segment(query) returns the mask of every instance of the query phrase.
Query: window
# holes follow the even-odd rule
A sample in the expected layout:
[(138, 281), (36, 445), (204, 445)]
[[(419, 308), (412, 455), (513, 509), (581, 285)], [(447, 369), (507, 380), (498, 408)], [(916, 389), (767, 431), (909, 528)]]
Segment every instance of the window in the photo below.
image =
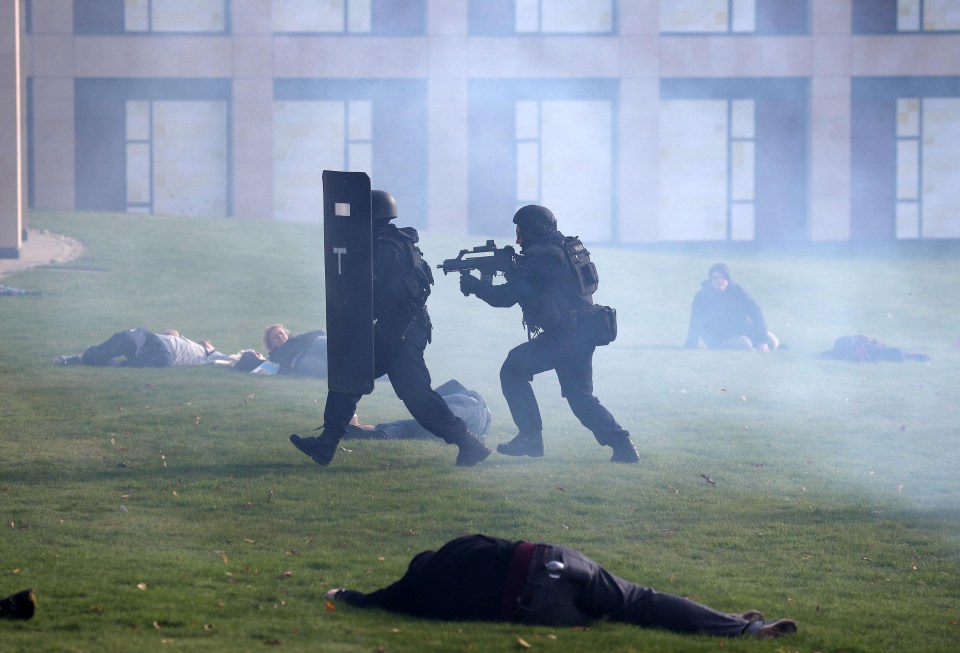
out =
[(960, 203), (960, 193), (955, 182), (956, 153), (960, 147), (960, 98), (898, 98), (896, 106), (896, 235), (898, 239), (935, 238), (960, 238), (960, 220), (956, 220), (956, 211)]
[(372, 140), (372, 105), (370, 101), (321, 100), (317, 101), (277, 101), (274, 106), (274, 215), (276, 219), (299, 220), (316, 218), (322, 215), (322, 186), (318, 183), (325, 169), (342, 171), (365, 172), (374, 179)]
[(78, 78), (75, 83), (76, 159), (76, 200), (78, 209), (120, 212), (144, 212), (173, 215), (226, 216), (231, 213), (229, 147), (230, 83), (221, 79), (118, 79)]
[(208, 33), (221, 33), (226, 31), (226, 13), (225, 0), (124, 0), (124, 31), (129, 32), (162, 32), (185, 33), (195, 32)]
[(336, 33), (356, 35), (423, 35), (426, 31), (426, 13), (425, 0), (272, 0), (272, 28), (275, 33)]
[(229, 0), (84, 0), (72, 2), (74, 33), (84, 35), (100, 34), (115, 35), (133, 33), (193, 33), (200, 34), (211, 33), (220, 34), (229, 32)]
[(227, 216), (226, 190), (227, 184), (226, 103), (222, 101), (162, 101), (128, 100), (126, 106), (126, 211), (170, 215)]
[(797, 78), (774, 79), (666, 79), (661, 81), (659, 152), (659, 237), (666, 241), (792, 241), (806, 236), (808, 172), (807, 168), (808, 80)]
[(955, 0), (853, 0), (852, 8), (853, 12), (852, 30), (855, 34), (892, 33), (953, 32), (960, 31), (960, 4)]
[(563, 218), (565, 228), (587, 240), (611, 241), (612, 179), (610, 168), (613, 154), (612, 133), (612, 107), (609, 101), (558, 100), (552, 101), (523, 100), (516, 103), (516, 208), (528, 204), (546, 205)]
[(521, 205), (534, 204), (546, 205), (557, 215), (566, 234), (578, 235), (586, 241), (617, 241), (618, 235), (616, 195), (617, 179), (615, 164), (618, 87), (614, 80), (474, 80), (469, 83), (469, 228), (472, 233), (497, 234), (513, 231), (508, 219)]
[(751, 34), (774, 35), (803, 34), (808, 32), (808, 0), (778, 0), (771, 2), (760, 0), (660, 0), (660, 32), (665, 33), (688, 34)]
[(616, 30), (616, 0), (468, 0), (468, 16), (469, 34), (477, 36), (504, 36), (538, 34), (613, 34)]
[(515, 28), (517, 33), (609, 33), (613, 31), (613, 0), (516, 0), (515, 7), (516, 17)]
[(396, 199), (405, 226), (423, 226), (427, 218), (426, 165), (427, 157), (426, 82), (422, 80), (351, 80), (283, 79), (274, 81), (273, 116), (273, 176), (274, 217), (278, 219), (312, 221), (322, 220), (322, 170), (365, 172), (371, 177), (373, 187), (388, 190)]
[(754, 218), (755, 211), (756, 157), (754, 101), (749, 99), (735, 100), (664, 100), (661, 105), (660, 178), (660, 235), (663, 240), (753, 240), (755, 235)]

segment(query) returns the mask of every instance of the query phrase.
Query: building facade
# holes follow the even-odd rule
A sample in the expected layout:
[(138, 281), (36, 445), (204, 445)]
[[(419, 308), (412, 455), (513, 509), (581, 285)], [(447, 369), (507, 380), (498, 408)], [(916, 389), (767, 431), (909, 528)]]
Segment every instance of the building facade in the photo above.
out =
[(0, 0), (22, 6), (26, 120), (25, 201), (37, 208), (291, 220), (321, 220), (321, 171), (360, 170), (397, 197), (404, 222), (429, 230), (485, 234), (503, 233), (516, 206), (534, 202), (554, 208), (566, 230), (594, 243), (739, 241), (782, 242), (960, 239), (960, 4), (960, 0), (75, 0)]

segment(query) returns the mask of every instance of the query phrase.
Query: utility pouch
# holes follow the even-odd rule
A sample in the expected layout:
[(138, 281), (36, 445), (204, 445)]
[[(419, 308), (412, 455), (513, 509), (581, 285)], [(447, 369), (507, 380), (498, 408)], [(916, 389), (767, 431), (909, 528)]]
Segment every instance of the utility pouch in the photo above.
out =
[(617, 328), (616, 309), (607, 306), (594, 304), (580, 310), (578, 320), (582, 328), (589, 336), (591, 342), (596, 346), (604, 346), (614, 341), (617, 336)]

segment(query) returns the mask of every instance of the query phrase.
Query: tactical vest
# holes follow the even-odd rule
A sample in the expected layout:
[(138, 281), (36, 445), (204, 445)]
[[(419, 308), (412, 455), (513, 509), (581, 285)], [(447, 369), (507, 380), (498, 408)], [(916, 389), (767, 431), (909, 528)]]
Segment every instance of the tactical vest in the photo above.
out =
[(591, 295), (597, 290), (599, 278), (596, 266), (592, 263), (589, 252), (577, 236), (566, 236), (563, 242), (563, 248), (567, 259), (574, 271), (579, 285), (578, 292), (580, 296)]
[(409, 265), (401, 275), (389, 281), (384, 292), (399, 309), (400, 314), (404, 316), (412, 316), (424, 307), (431, 291), (434, 280), (431, 268), (423, 259), (421, 251), (410, 235), (410, 227), (397, 229), (407, 237), (403, 238), (393, 238), (386, 236), (391, 242), (401, 247), (405, 252)]

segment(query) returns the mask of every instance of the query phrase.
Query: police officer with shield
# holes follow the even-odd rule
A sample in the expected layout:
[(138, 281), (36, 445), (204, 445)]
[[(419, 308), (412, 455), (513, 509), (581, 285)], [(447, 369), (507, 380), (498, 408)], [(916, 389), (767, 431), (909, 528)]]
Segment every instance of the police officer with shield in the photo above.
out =
[[(433, 279), (429, 265), (424, 262), (417, 244), (419, 237), (414, 227), (398, 228), (390, 222), (397, 217), (397, 204), (391, 194), (381, 190), (372, 190), (371, 195), (373, 226), (373, 294), (374, 332), (373, 377), (387, 375), (396, 393), (416, 420), (430, 432), (459, 448), (456, 465), (471, 466), (483, 461), (491, 453), (478, 438), (470, 433), (465, 423), (453, 414), (445, 402), (431, 387), (431, 378), (424, 359), (424, 351), (431, 338), (432, 328), (425, 304)], [(360, 392), (331, 390), (328, 394), (324, 411), (322, 431), (319, 437), (290, 436), (291, 443), (321, 466), (330, 463), (362, 396)]]
[(519, 303), (530, 335), (528, 341), (511, 350), (502, 366), (500, 374), (502, 390), (519, 432), (511, 441), (498, 445), (497, 451), (503, 455), (539, 457), (543, 455), (542, 419), (531, 383), (535, 374), (555, 369), (564, 396), (579, 421), (593, 433), (598, 443), (613, 448), (611, 463), (638, 463), (639, 457), (629, 435), (593, 394), (592, 361), (596, 345), (610, 340), (598, 339), (589, 324), (598, 277), (587, 252), (578, 238), (564, 236), (557, 228), (556, 218), (548, 208), (528, 204), (518, 210), (512, 220), (516, 225), (516, 243), (522, 247), (516, 269), (506, 274), (506, 283), (494, 286), (468, 274), (461, 275), (461, 292), (473, 294), (493, 307), (510, 307)]

